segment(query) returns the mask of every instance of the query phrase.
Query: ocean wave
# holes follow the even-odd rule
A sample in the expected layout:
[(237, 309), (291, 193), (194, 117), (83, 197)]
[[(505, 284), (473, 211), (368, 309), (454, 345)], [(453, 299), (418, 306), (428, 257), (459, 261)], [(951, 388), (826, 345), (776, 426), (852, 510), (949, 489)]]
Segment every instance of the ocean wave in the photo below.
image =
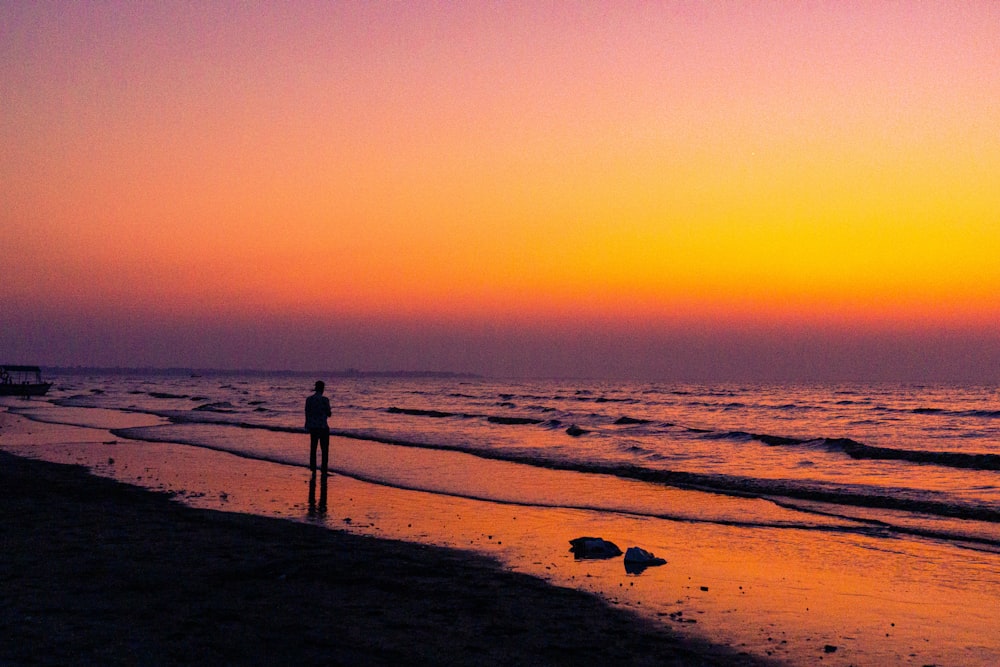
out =
[(616, 449), (627, 454), (639, 457), (648, 460), (658, 460), (656, 461), (667, 460), (661, 454), (644, 446), (639, 442), (632, 440), (620, 440), (616, 442)]
[(715, 432), (710, 431), (700, 436), (706, 439), (730, 439), (740, 441), (756, 441), (772, 446), (801, 446), (820, 447), (829, 451), (840, 452), (855, 460), (893, 460), (921, 464), (928, 464), (954, 468), (989, 471), (1000, 470), (1000, 455), (995, 454), (903, 449), (867, 445), (849, 438), (797, 438), (741, 431)]
[(434, 418), (436, 419), (460, 416), (459, 413), (425, 409), (420, 409), (400, 408), (395, 406), (385, 409), (388, 414), (400, 414), (412, 416), (418, 416)]
[(434, 410), (391, 407), (384, 410), (390, 414), (398, 414), (439, 419), (458, 417), (469, 419), (483, 419), (492, 424), (516, 426), (525, 425), (537, 425), (552, 421), (539, 418), (522, 416), (490, 415), (461, 413)]
[(1000, 410), (972, 410), (959, 413), (962, 416), (966, 416), (988, 418), (1000, 418)]
[(76, 407), (88, 408), (103, 407), (101, 402), (102, 396), (95, 393), (93, 394), (77, 394), (51, 400), (51, 404), (62, 407)]
[(632, 397), (614, 397), (596, 393), (589, 390), (578, 390), (573, 395), (559, 394), (549, 395), (502, 393), (498, 394), (499, 398), (505, 401), (518, 400), (523, 400), (543, 402), (553, 401), (562, 402), (591, 402), (600, 404), (607, 403), (640, 403), (641, 401)]
[[(305, 429), (300, 427), (249, 421), (234, 419), (234, 413), (227, 411), (209, 411), (200, 412), (190, 411), (141, 411), (145, 414), (151, 414), (165, 418), (172, 424), (181, 425), (198, 425), (228, 427), (251, 430), (260, 430), (281, 433), (304, 433)], [(130, 435), (125, 437), (132, 439), (144, 439)], [(139, 429), (147, 427), (135, 427)], [(176, 442), (170, 440), (163, 441)]]
[(487, 421), (491, 423), (505, 425), (533, 425), (543, 423), (545, 420), (527, 417), (514, 417), (490, 415), (486, 417)]
[(594, 402), (599, 403), (636, 403), (637, 401), (632, 398), (615, 398), (603, 396), (600, 396), (596, 398), (595, 397)]
[(1000, 455), (995, 454), (896, 449), (866, 445), (846, 438), (826, 439), (826, 445), (840, 447), (853, 459), (900, 460), (914, 463), (939, 465), (956, 468), (980, 470), (1000, 470)]
[(800, 445), (807, 441), (797, 438), (793, 438), (774, 435), (760, 434), (742, 431), (717, 432), (713, 431), (707, 431), (702, 437), (706, 439), (730, 439), (740, 441), (746, 441), (755, 440), (765, 444), (774, 446), (787, 445)]
[(648, 424), (652, 423), (652, 420), (635, 418), (630, 417), (626, 416), (622, 416), (613, 423), (619, 425), (639, 425)]
[(927, 406), (914, 408), (892, 408), (884, 406), (877, 406), (876, 410), (887, 412), (895, 412), (928, 416), (957, 417), (965, 417), (995, 419), (1000, 418), (1000, 410), (977, 409), (967, 410), (951, 410), (944, 408)]
[[(143, 442), (186, 445), (225, 453), (242, 458), (286, 465), (300, 465), (296, 458), (274, 454), (265, 455), (258, 452), (243, 451), (237, 448), (212, 444), (197, 440), (180, 437), (169, 431), (164, 431), (162, 427), (131, 427), (110, 429), (109, 432), (116, 437), (128, 440)], [(235, 424), (235, 426), (243, 426), (249, 428), (262, 428), (254, 425), (243, 425)], [(304, 429), (287, 429), (287, 431), (300, 432)], [(268, 429), (266, 430), (285, 431), (286, 429)]]
[[(521, 400), (544, 401), (552, 400), (553, 396), (546, 396), (534, 394), (500, 393), (496, 395), (503, 400), (512, 400), (516, 399)], [(556, 396), (555, 399), (567, 400)]]
[(201, 405), (191, 409), (195, 411), (228, 413), (237, 411), (237, 408), (231, 403), (227, 401), (221, 401)]

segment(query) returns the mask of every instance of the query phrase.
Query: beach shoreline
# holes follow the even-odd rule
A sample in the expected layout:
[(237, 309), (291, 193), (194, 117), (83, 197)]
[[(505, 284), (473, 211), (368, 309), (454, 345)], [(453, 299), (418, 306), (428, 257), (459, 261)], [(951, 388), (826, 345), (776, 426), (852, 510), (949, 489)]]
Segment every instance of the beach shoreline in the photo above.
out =
[(493, 560), (468, 552), (351, 534), (301, 522), (188, 507), (163, 494), (92, 475), (84, 467), (33, 460), (0, 451), (0, 512), (5, 517), (0, 575), (5, 593), (0, 620), (0, 663), (7, 664), (580, 664), (761, 664), (761, 660), (728, 648), (679, 637), (624, 609), (613, 608), (591, 594), (551, 585), (534, 577), (504, 570)]

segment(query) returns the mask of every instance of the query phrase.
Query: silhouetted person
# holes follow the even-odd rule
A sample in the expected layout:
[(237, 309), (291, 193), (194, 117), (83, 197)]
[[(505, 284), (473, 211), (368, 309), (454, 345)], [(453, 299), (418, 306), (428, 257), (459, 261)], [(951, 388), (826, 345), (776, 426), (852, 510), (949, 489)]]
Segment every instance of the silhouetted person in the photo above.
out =
[(310, 433), (310, 470), (316, 472), (316, 461), (317, 445), (322, 449), (322, 465), (321, 469), (324, 476), (328, 474), (329, 443), (330, 433), (327, 418), (332, 414), (329, 399), (323, 396), (326, 384), (322, 381), (316, 381), (315, 386), (315, 393), (307, 398), (305, 404), (305, 427)]

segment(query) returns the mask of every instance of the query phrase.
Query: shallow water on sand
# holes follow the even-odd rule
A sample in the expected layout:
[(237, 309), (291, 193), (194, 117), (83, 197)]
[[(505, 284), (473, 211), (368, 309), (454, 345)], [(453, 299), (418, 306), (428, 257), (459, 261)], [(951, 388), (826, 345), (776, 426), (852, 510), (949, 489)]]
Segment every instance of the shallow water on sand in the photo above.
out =
[[(991, 413), (996, 393), (965, 391), (951, 398), (941, 423), (942, 394), (912, 395), (866, 392), (786, 395), (784, 404), (758, 398), (754, 408), (692, 407), (711, 398), (706, 391), (669, 409), (644, 398), (629, 404), (623, 387), (595, 387), (580, 395), (561, 386), (504, 387), (431, 381), (331, 383), (335, 430), (353, 436), (334, 438), (331, 457), (336, 472), (326, 484), (326, 512), (321, 512), (322, 478), (311, 495), (300, 423), (303, 380), (182, 378), (169, 386), (142, 378), (69, 379), (46, 401), (7, 401), (10, 411), (49, 423), (18, 439), (10, 428), (0, 430), (0, 447), (18, 453), (87, 465), (99, 473), (173, 493), (195, 505), (315, 521), (340, 529), (488, 552), (511, 568), (591, 591), (685, 632), (796, 663), (823, 660), (823, 664), (995, 664), (1000, 658), (1000, 624), (993, 618), (1000, 602), (1000, 556), (997, 547), (997, 474), (988, 459), (941, 458), (937, 463), (852, 458), (830, 440), (847, 437), (866, 446), (969, 455), (996, 452)], [(638, 575), (627, 574), (620, 559), (577, 562), (568, 551), (568, 539), (599, 534), (624, 548), (638, 545), (669, 561)], [(788, 407), (859, 402), (864, 394), (867, 405), (884, 407), (885, 434), (870, 423), (853, 429), (860, 415), (790, 418)], [(683, 411), (701, 433), (675, 434)], [(498, 417), (528, 417), (546, 408), (547, 421), (515, 423)], [(590, 432), (574, 438), (565, 432), (571, 422)], [(749, 405), (748, 394), (716, 398)], [(621, 414), (651, 423), (615, 424)], [(540, 405), (535, 412), (496, 404)], [(773, 436), (801, 442), (767, 444)], [(886, 508), (883, 497), (900, 501)], [(812, 464), (801, 466), (804, 450)]]

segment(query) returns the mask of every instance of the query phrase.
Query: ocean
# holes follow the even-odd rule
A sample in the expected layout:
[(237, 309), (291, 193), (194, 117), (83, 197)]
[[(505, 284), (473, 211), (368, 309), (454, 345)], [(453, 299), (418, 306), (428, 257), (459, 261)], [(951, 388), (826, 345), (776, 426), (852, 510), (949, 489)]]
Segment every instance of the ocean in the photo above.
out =
[[(864, 579), (868, 553), (875, 552), (902, 575), (881, 597), (891, 597), (905, 583), (980, 591), (969, 607), (993, 606), (941, 655), (970, 664), (987, 664), (999, 656), (995, 638), (979, 640), (984, 628), (1000, 630), (993, 617), (1000, 600), (1000, 388), (994, 386), (817, 384), (708, 384), (569, 380), (504, 380), (454, 376), (304, 376), (298, 373), (68, 374), (52, 377), (55, 386), (44, 399), (6, 401), (9, 410), (41, 422), (107, 430), (118, 448), (168, 447), (157, 451), (206, 450), (308, 475), (308, 440), (303, 431), (303, 404), (315, 379), (325, 379), (332, 408), (332, 473), (381, 488), (431, 494), (425, 497), (500, 507), (585, 513), (592, 525), (612, 526), (624, 518), (645, 530), (668, 525), (680, 535), (711, 535), (739, 559), (751, 551), (738, 542), (750, 534), (775, 544), (807, 544), (800, 559), (829, 558), (829, 544), (843, 544), (843, 570)], [(770, 655), (765, 642), (758, 646), (733, 622), (718, 626), (725, 640)], [(855, 657), (919, 655), (910, 645), (895, 645), (885, 654), (869, 643)], [(550, 576), (556, 564), (526, 555), (520, 568)], [(803, 656), (786, 646), (772, 652), (796, 661)], [(648, 539), (670, 560), (666, 539)], [(403, 539), (441, 541), (420, 535), (402, 535)], [(907, 605), (923, 593), (908, 589)], [(818, 633), (815, 624), (796, 637)], [(490, 552), (479, 543), (465, 547)], [(101, 454), (102, 472), (111, 474)]]

